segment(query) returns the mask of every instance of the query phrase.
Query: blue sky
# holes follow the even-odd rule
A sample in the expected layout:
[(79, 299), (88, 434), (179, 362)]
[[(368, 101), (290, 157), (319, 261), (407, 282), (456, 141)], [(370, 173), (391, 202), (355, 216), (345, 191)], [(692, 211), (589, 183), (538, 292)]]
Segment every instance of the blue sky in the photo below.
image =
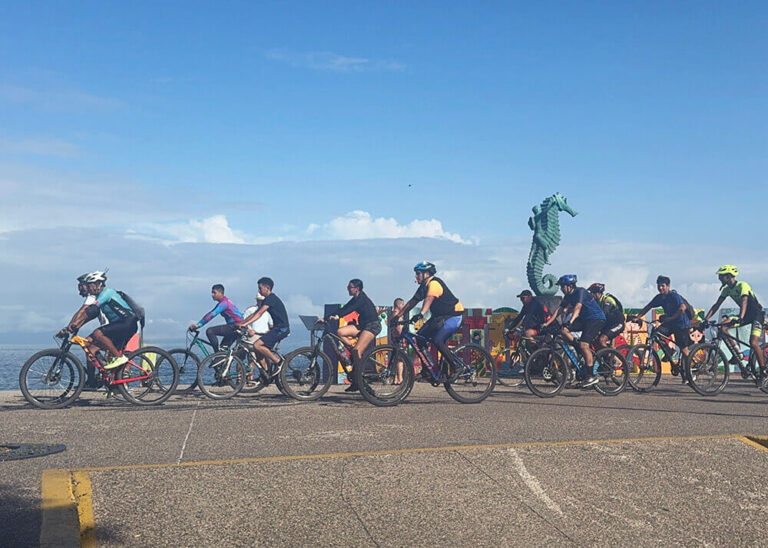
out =
[[(40, 242), (38, 231), (74, 238), (83, 227), (98, 235), (88, 253), (73, 242), (68, 260), (39, 267), (63, 280), (103, 264), (120, 264), (112, 252), (123, 240), (149, 242), (168, 253), (188, 253), (184, 268), (194, 268), (194, 257), (221, 265), (221, 277), (235, 277), (238, 267), (225, 243), (251, 246), (255, 256), (294, 242), (337, 242), (340, 257), (349, 238), (362, 238), (364, 253), (386, 263), (379, 238), (403, 240), (405, 265), (429, 257), (436, 241), (453, 243), (444, 268), (466, 272), (455, 292), (472, 305), (503, 306), (520, 289), (530, 237), (527, 221), (531, 206), (559, 190), (580, 215), (563, 220), (564, 239), (551, 268), (636, 284), (621, 288), (633, 296), (622, 301), (644, 300), (660, 268), (707, 300), (719, 263), (739, 263), (760, 294), (759, 282), (768, 280), (762, 259), (768, 144), (768, 5), (762, 2), (416, 2), (78, 2), (5, 3), (0, 11), (0, 236), (16, 254), (0, 258), (6, 270), (37, 280), (23, 258), (40, 250), (20, 242)], [(346, 278), (378, 276), (372, 272), (355, 272), (355, 256), (349, 267), (330, 270), (340, 277), (338, 287), (284, 290), (307, 295), (313, 306), (343, 298)], [(516, 250), (491, 279), (468, 261), (499, 256), (499, 249)], [(382, 277), (379, 298), (413, 288)], [(280, 250), (294, 270), (305, 271), (306, 256)], [(0, 295), (6, 306), (21, 306), (11, 291)], [(201, 280), (204, 298), (210, 282)]]

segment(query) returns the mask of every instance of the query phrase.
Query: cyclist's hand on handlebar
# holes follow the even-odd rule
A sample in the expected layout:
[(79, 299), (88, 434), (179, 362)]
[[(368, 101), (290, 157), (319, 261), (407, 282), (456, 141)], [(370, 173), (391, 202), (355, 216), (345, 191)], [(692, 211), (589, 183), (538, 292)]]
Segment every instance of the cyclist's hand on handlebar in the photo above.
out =
[(421, 313), (417, 313), (411, 318), (411, 322), (416, 322), (422, 319), (423, 319), (423, 315)]
[(191, 324), (188, 326), (188, 330), (194, 332), (198, 331), (199, 328), (198, 328), (197, 324)]

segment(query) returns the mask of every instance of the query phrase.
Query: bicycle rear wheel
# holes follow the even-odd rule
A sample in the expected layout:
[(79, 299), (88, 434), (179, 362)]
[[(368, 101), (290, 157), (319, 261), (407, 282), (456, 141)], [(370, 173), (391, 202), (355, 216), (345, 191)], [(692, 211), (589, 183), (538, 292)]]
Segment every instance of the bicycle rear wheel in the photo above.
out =
[[(757, 383), (758, 388), (764, 393), (768, 393), (768, 374), (762, 371), (761, 377)], [(768, 343), (761, 345), (762, 352), (765, 357), (766, 368), (768, 368)], [(759, 366), (759, 362), (755, 361), (755, 368), (760, 374)]]
[[(414, 370), (409, 359), (400, 348), (392, 345), (380, 345), (371, 349), (354, 369), (353, 373), (355, 381), (363, 398), (373, 405), (382, 407), (395, 406), (405, 399), (411, 391), (414, 381)], [(402, 372), (402, 382), (398, 384), (393, 383), (398, 372)]]
[(330, 359), (326, 354), (311, 347), (303, 347), (293, 351), (285, 357), (283, 366), (280, 372), (279, 379), (280, 384), (285, 394), (292, 398), (303, 401), (316, 400), (327, 392), (332, 382), (332, 364)]
[(85, 381), (84, 369), (78, 359), (70, 353), (57, 349), (51, 349), (36, 353), (25, 362), (19, 374), (19, 385), (24, 398), (31, 404), (39, 408), (48, 409), (56, 409), (68, 406), (79, 396), (83, 388)]
[(645, 344), (639, 344), (631, 347), (628, 352), (626, 358), (629, 374), (628, 381), (633, 390), (640, 392), (648, 392), (655, 388), (660, 382), (662, 372), (661, 367), (661, 362), (657, 353), (653, 350), (652, 346)]
[(123, 380), (128, 381), (117, 384), (118, 389), (123, 397), (128, 401), (137, 405), (158, 405), (167, 400), (174, 392), (177, 386), (179, 377), (178, 367), (175, 361), (168, 352), (157, 347), (147, 347), (139, 349), (129, 354), (127, 363), (120, 367), (116, 373), (116, 381)]
[(497, 380), (500, 385), (511, 387), (516, 387), (522, 385), (524, 381), (522, 352), (519, 347), (507, 347), (500, 351), (497, 358)]
[(702, 343), (691, 346), (687, 359), (681, 359), (686, 376), (692, 389), (702, 396), (715, 396), (722, 392), (728, 383), (730, 367), (724, 353), (716, 344)]
[(192, 393), (195, 389), (197, 385), (197, 374), (199, 365), (201, 360), (198, 356), (191, 351), (183, 348), (179, 348), (168, 351), (168, 352), (177, 364), (179, 372), (179, 381), (174, 393), (184, 395)]
[(442, 364), (441, 371), (451, 371), (443, 385), (451, 397), (462, 403), (479, 403), (488, 397), (495, 387), (497, 379), (497, 372), (491, 355), (481, 346), (473, 344), (459, 346), (453, 353), (452, 359), (458, 362), (454, 367), (444, 356), (441, 361), (448, 362)]
[(603, 348), (594, 354), (596, 374), (600, 381), (595, 385), (595, 389), (601, 394), (607, 396), (614, 396), (619, 394), (626, 388), (628, 380), (628, 369), (625, 358), (618, 350), (611, 348)]
[(529, 356), (524, 369), (524, 376), (526, 384), (533, 394), (539, 397), (546, 398), (555, 396), (563, 390), (569, 377), (569, 369), (560, 355), (549, 348), (541, 348)]
[(230, 356), (229, 352), (217, 352), (205, 358), (200, 364), (198, 370), (197, 385), (204, 394), (210, 398), (219, 400), (233, 397), (243, 389), (246, 381), (246, 369), (242, 361), (235, 355)]

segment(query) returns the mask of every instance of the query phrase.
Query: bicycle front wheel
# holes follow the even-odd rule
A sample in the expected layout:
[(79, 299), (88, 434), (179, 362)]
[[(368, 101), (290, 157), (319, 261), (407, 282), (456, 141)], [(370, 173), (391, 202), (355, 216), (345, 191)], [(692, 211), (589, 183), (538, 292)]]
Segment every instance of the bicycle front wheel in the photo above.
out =
[(84, 370), (78, 359), (70, 353), (56, 348), (39, 352), (30, 357), (21, 369), (19, 376), (19, 385), (25, 399), (31, 404), (39, 408), (48, 409), (55, 409), (68, 406), (79, 396), (84, 386), (85, 380)]
[[(355, 381), (363, 398), (372, 404), (381, 407), (395, 406), (405, 399), (411, 391), (414, 381), (414, 369), (406, 354), (398, 347), (391, 345), (379, 345), (369, 351), (354, 369), (353, 373)], [(402, 380), (396, 384), (401, 376)]]
[(650, 391), (656, 387), (660, 381), (662, 372), (660, 359), (657, 353), (653, 350), (652, 346), (645, 344), (639, 344), (631, 347), (627, 353), (626, 358), (629, 374), (628, 381), (633, 390), (641, 393)]
[(604, 348), (595, 353), (595, 374), (599, 377), (599, 382), (595, 385), (595, 389), (601, 394), (607, 396), (614, 396), (619, 394), (626, 388), (628, 381), (628, 370), (625, 358), (618, 350), (611, 348)]
[(279, 381), (284, 393), (294, 399), (304, 401), (316, 400), (327, 392), (332, 382), (332, 366), (330, 358), (324, 353), (311, 347), (302, 347), (288, 354), (284, 359), (284, 364), (280, 372)]
[[(497, 381), (497, 372), (491, 355), (481, 346), (473, 344), (459, 346), (453, 353), (453, 357), (441, 366), (441, 371), (445, 371), (447, 365), (450, 372), (444, 384), (446, 390), (452, 398), (462, 403), (479, 403), (486, 399), (494, 389)], [(446, 361), (445, 357), (440, 361)], [(451, 360), (457, 363), (451, 364)]]
[(541, 348), (529, 356), (524, 369), (524, 376), (526, 384), (533, 394), (542, 398), (552, 397), (560, 393), (564, 388), (569, 377), (569, 370), (561, 356), (549, 348)]
[(141, 347), (128, 356), (128, 362), (119, 368), (116, 374), (116, 383), (121, 394), (128, 401), (137, 405), (158, 405), (167, 400), (174, 392), (178, 384), (179, 374), (177, 364), (168, 352), (157, 347)]
[(186, 349), (179, 348), (168, 351), (171, 356), (178, 365), (179, 375), (179, 381), (174, 393), (185, 395), (190, 394), (195, 390), (197, 383), (197, 374), (199, 365), (201, 360), (197, 355)]
[[(759, 389), (764, 393), (768, 393), (768, 375), (763, 372), (757, 383)], [(766, 368), (768, 368), (768, 343), (762, 345), (761, 349), (765, 358)], [(755, 361), (755, 366), (756, 370), (760, 375), (759, 362)]]
[(689, 385), (699, 394), (703, 396), (715, 396), (722, 392), (728, 383), (730, 367), (724, 353), (716, 344), (702, 343), (691, 346), (687, 359), (681, 359)]
[(198, 370), (197, 385), (204, 394), (210, 398), (219, 400), (231, 398), (239, 393), (243, 388), (246, 382), (246, 368), (242, 361), (237, 356), (231, 355), (227, 352), (217, 352), (205, 358), (200, 364)]
[(524, 367), (523, 353), (519, 347), (507, 347), (500, 351), (497, 358), (497, 380), (500, 385), (511, 387), (521, 386), (524, 382), (523, 366)]

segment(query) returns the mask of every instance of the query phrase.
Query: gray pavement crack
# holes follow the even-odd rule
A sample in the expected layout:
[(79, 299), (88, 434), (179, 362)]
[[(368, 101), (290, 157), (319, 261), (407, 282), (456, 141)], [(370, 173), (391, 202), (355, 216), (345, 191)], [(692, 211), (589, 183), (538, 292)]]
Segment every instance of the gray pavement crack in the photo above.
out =
[(372, 543), (378, 548), (381, 546), (376, 540), (355, 507), (347, 498), (345, 492), (345, 480), (347, 463), (347, 459), (342, 459), (341, 463), (340, 486), (340, 494), (343, 501), (349, 508), (352, 513), (363, 528)]
[[(507, 492), (507, 494), (518, 501), (520, 505), (529, 509), (534, 515), (538, 516), (541, 520), (559, 533), (571, 543), (575, 545), (579, 543), (573, 538), (544, 515), (520, 497), (511, 492)], [(478, 465), (460, 451), (455, 451), (456, 454), (467, 462), (479, 472), (497, 485), (501, 486), (505, 481), (493, 477), (483, 468)]]

